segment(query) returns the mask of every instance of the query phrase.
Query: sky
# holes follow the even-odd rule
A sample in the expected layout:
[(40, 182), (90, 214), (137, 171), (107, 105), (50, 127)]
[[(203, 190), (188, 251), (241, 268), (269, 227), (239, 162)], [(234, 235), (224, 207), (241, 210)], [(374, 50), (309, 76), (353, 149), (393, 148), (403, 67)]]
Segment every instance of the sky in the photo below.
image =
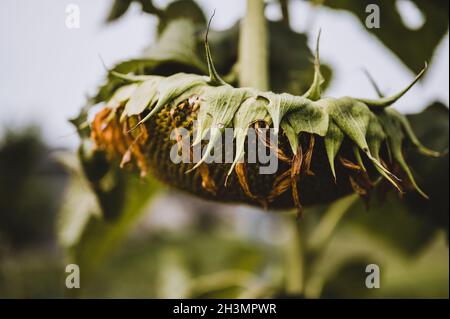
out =
[[(0, 134), (7, 128), (18, 128), (34, 123), (42, 127), (44, 139), (53, 147), (75, 148), (78, 141), (74, 128), (66, 121), (75, 115), (86, 100), (102, 82), (106, 72), (101, 60), (108, 66), (137, 55), (154, 40), (157, 19), (141, 13), (138, 5), (134, 5), (121, 20), (106, 26), (104, 21), (112, 1), (108, 0), (1, 0), (0, 5)], [(378, 41), (361, 28), (356, 18), (349, 13), (313, 7), (303, 1), (294, 1), (291, 6), (291, 24), (296, 31), (309, 33), (310, 44), (313, 48), (318, 29), (322, 29), (321, 46), (321, 60), (334, 68), (334, 78), (325, 95), (336, 97), (350, 95), (360, 97), (375, 97), (373, 89), (362, 71), (367, 68), (386, 94), (398, 91), (411, 81), (414, 76), (398, 59)], [(438, 48), (425, 78), (395, 105), (397, 109), (406, 113), (416, 112), (432, 102), (438, 100), (449, 106), (449, 39), (447, 34)], [(217, 9), (211, 28), (221, 30), (232, 26), (245, 12), (245, 0), (199, 0), (207, 15)], [(75, 3), (80, 9), (80, 29), (70, 29), (66, 27), (66, 6)], [(419, 24), (421, 18), (414, 9), (405, 5), (402, 12), (407, 23)], [(277, 5), (268, 5), (266, 14), (269, 18), (275, 20), (282, 16)], [(168, 4), (168, 0), (156, 0), (155, 4), (162, 7)]]

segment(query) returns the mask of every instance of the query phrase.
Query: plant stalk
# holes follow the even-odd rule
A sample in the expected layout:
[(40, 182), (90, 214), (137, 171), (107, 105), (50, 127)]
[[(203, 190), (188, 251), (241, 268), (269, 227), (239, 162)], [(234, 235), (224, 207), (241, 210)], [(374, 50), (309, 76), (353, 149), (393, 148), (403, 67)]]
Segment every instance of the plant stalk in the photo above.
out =
[[(269, 65), (268, 28), (264, 13), (264, 0), (247, 0), (247, 7), (246, 14), (241, 24), (239, 46), (239, 83), (241, 87), (251, 87), (262, 90), (269, 90)], [(289, 223), (292, 227), (292, 233), (293, 237), (286, 256), (287, 258), (286, 264), (287, 268), (286, 285), (286, 293), (299, 296), (303, 294), (305, 285), (304, 242), (303, 225), (295, 220)]]
[(265, 91), (269, 89), (268, 64), (268, 33), (267, 24), (264, 13), (265, 4), (263, 0), (247, 0), (247, 7), (246, 14), (241, 23), (239, 49), (239, 62), (240, 74), (239, 78), (241, 87), (251, 87)]
[(293, 296), (301, 296), (304, 294), (305, 282), (305, 243), (304, 228), (303, 221), (298, 221), (295, 219), (291, 219), (289, 222), (291, 226), (292, 230), (292, 239), (288, 248), (287, 254), (287, 258), (286, 293)]

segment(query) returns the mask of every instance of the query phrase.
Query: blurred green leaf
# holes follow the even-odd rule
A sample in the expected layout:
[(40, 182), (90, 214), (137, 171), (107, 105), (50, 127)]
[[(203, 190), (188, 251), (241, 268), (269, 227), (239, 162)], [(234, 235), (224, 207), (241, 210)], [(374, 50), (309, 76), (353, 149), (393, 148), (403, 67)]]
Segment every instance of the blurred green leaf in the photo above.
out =
[(374, 263), (370, 258), (363, 258), (362, 256), (358, 256), (341, 265), (330, 277), (325, 284), (322, 291), (321, 298), (362, 298), (370, 296), (373, 290), (368, 289), (365, 285), (366, 276), (369, 275), (365, 271), (367, 265)]
[[(179, 0), (169, 4), (165, 10), (161, 12), (158, 28), (159, 37), (156, 43), (144, 51), (142, 57), (119, 63), (110, 70), (123, 74), (131, 73), (138, 74), (169, 75), (182, 72), (189, 73), (206, 74), (204, 51), (204, 33), (206, 29), (206, 22), (204, 14), (200, 7), (192, 0)], [(282, 21), (269, 22), (270, 44), (270, 59), (271, 89), (275, 92), (287, 92), (300, 95), (307, 91), (314, 75), (313, 58), (312, 51), (308, 48), (306, 35), (294, 32)], [(219, 73), (229, 76), (228, 80), (233, 84), (238, 78), (231, 73), (236, 72), (239, 32), (240, 22), (227, 30), (221, 31), (210, 31), (209, 38), (213, 59)], [(106, 84), (102, 86), (94, 99), (95, 103), (108, 100), (112, 93), (123, 81), (110, 75)], [(331, 68), (322, 64), (322, 72), (326, 80), (325, 87), (329, 84), (332, 74)]]
[[(286, 92), (296, 95), (303, 95), (308, 89), (313, 80), (314, 72), (313, 59), (313, 55), (307, 44), (307, 35), (292, 31), (283, 21), (268, 21), (270, 44), (269, 66), (270, 72), (270, 88), (275, 92)], [(231, 73), (238, 60), (238, 43), (240, 23), (238, 21), (232, 28), (222, 31), (215, 31), (211, 30), (209, 34), (209, 40), (215, 65), (220, 74), (226, 74)], [(322, 64), (322, 72), (326, 80), (324, 87), (326, 88), (331, 81), (332, 71), (328, 66)]]
[[(179, 19), (170, 22), (155, 44), (144, 51), (141, 57), (119, 63), (110, 70), (122, 74), (132, 73), (138, 75), (142, 74), (165, 75), (171, 75), (178, 72), (207, 74), (206, 64), (199, 59), (199, 54), (197, 50), (197, 44), (196, 29), (194, 24), (188, 20), (184, 19)], [(110, 73), (105, 84), (99, 90), (93, 101), (97, 103), (108, 100), (119, 86), (123, 84), (123, 80), (118, 78)]]
[[(393, 194), (373, 199), (367, 210), (360, 201), (352, 208), (345, 218), (347, 222), (356, 224), (377, 237), (392, 244), (402, 252), (408, 254), (417, 254), (433, 238), (437, 230), (442, 229), (448, 231), (449, 208), (448, 203), (449, 183), (448, 170), (449, 164), (447, 155), (441, 158), (431, 158), (409, 151), (407, 159), (419, 184), (431, 198), (427, 200), (412, 190), (408, 190), (404, 198), (399, 198)], [(435, 103), (420, 113), (408, 116), (418, 137), (426, 146), (439, 151), (448, 148), (449, 124), (448, 108), (439, 103)]]
[[(275, 92), (286, 92), (296, 95), (302, 95), (308, 90), (314, 76), (313, 55), (307, 44), (307, 37), (305, 34), (294, 32), (283, 21), (269, 22), (270, 40), (270, 81), (271, 89)], [(331, 81), (332, 73), (331, 69), (326, 65), (322, 63), (321, 68), (322, 74), (326, 80), (322, 88), (324, 91)]]
[(111, 22), (114, 21), (123, 16), (130, 6), (132, 2), (132, 0), (115, 0), (111, 8), (107, 18), (107, 22)]
[[(436, 48), (439, 44), (444, 36), (448, 31), (449, 17), (448, 19), (449, 2), (440, 0), (436, 1), (408, 0), (413, 2), (421, 12), (426, 20), (422, 26), (416, 30), (411, 29), (405, 25), (397, 8), (396, 4), (399, 0), (392, 1), (372, 0), (324, 0), (323, 4), (334, 9), (346, 10), (356, 15), (364, 29), (375, 36), (395, 54), (399, 57), (408, 68), (416, 73), (418, 67), (422, 65), (424, 61), (430, 61)], [(380, 10), (380, 28), (366, 28), (365, 23), (367, 16), (366, 7), (371, 4), (375, 4), (379, 6)]]
[(144, 183), (135, 177), (128, 176), (124, 199), (126, 203), (122, 213), (116, 220), (107, 221), (94, 215), (88, 220), (79, 240), (74, 246), (69, 247), (71, 259), (83, 269), (86, 276), (95, 272), (105, 259), (121, 242), (141, 215), (145, 212), (145, 208), (150, 198), (158, 189), (157, 183), (152, 181)]
[(115, 21), (123, 16), (128, 10), (133, 2), (141, 4), (141, 11), (158, 17), (158, 34), (161, 34), (165, 28), (171, 21), (183, 18), (184, 19), (188, 19), (196, 25), (204, 26), (206, 23), (206, 19), (202, 10), (196, 2), (192, 0), (178, 0), (169, 3), (165, 9), (161, 9), (154, 5), (152, 0), (115, 0), (110, 10), (106, 21), (111, 22)]
[[(411, 153), (408, 159), (420, 184), (429, 196), (431, 200), (426, 200), (414, 192), (410, 192), (406, 194), (406, 202), (411, 212), (420, 216), (433, 224), (434, 228), (445, 229), (448, 236), (449, 228), (449, 202), (448, 198), (449, 190), (449, 158), (448, 154), (440, 158), (428, 158), (416, 153)], [(449, 111), (447, 107), (441, 103), (437, 102), (431, 105), (421, 113), (408, 116), (414, 130), (421, 141), (429, 148), (440, 151), (448, 150), (449, 144)]]
[(94, 194), (90, 188), (89, 184), (83, 175), (79, 159), (73, 154), (69, 152), (60, 152), (54, 155), (60, 163), (64, 166), (71, 176), (70, 181), (65, 193), (64, 204), (61, 208), (58, 220), (57, 234), (59, 243), (64, 247), (69, 247), (75, 245), (79, 240), (84, 230), (87, 223), (92, 216), (96, 216), (97, 218), (101, 218), (101, 211)]
[(65, 276), (63, 260), (59, 254), (55, 254), (55, 250), (49, 250), (47, 246), (40, 247), (35, 244), (32, 249), (25, 251), (19, 254), (12, 254), (4, 258), (0, 258), (0, 299), (16, 299), (23, 298), (28, 299), (63, 298), (66, 290), (64, 284)]
[(54, 220), (60, 205), (60, 195), (66, 181), (66, 175), (62, 168), (51, 158), (49, 149), (40, 138), (39, 130), (35, 127), (30, 127), (13, 130), (7, 129), (0, 142), (0, 240), (15, 248), (24, 248), (28, 246), (51, 242), (54, 238)]
[(206, 27), (206, 18), (203, 11), (200, 7), (195, 1), (191, 0), (178, 0), (170, 3), (161, 14), (160, 17), (157, 30), (160, 35), (170, 23), (172, 21), (180, 19), (186, 19), (190, 21), (195, 27), (197, 31), (200, 31), (201, 29)]
[(134, 236), (125, 242), (122, 246), (117, 248), (108, 263), (102, 264), (102, 271), (97, 273), (82, 287), (82, 297), (107, 298), (111, 297), (116, 298), (130, 297), (137, 298), (181, 298), (202, 297), (217, 298), (222, 297), (233, 298), (243, 291), (251, 289), (252, 285), (273, 278), (263, 273), (269, 266), (275, 268), (280, 267), (281, 255), (270, 251), (260, 244), (222, 235), (218, 232), (203, 232), (199, 229), (184, 230), (177, 232), (166, 232), (153, 229), (151, 233)]
[(379, 201), (374, 199), (370, 204), (368, 210), (365, 206), (365, 204), (360, 201), (354, 206), (344, 219), (343, 223), (347, 222), (361, 228), (372, 236), (390, 244), (391, 246), (396, 248), (398, 252), (408, 255), (414, 255), (421, 251), (434, 236), (437, 230), (424, 215), (419, 215), (413, 214), (405, 203), (394, 194), (389, 194), (385, 198)]
[[(423, 251), (415, 256), (406, 256), (393, 249), (390, 243), (376, 238), (352, 225), (348, 225), (339, 231), (328, 248), (324, 250), (320, 260), (315, 264), (310, 275), (306, 292), (308, 297), (335, 298), (448, 298), (448, 249), (445, 242), (444, 236), (436, 236), (424, 247)], [(365, 267), (370, 264), (376, 264), (380, 271), (380, 289), (368, 289), (365, 284), (367, 274)]]
[(150, 177), (144, 179), (129, 171), (120, 168), (118, 163), (111, 163), (106, 157), (105, 152), (96, 148), (90, 137), (90, 127), (86, 124), (88, 108), (83, 108), (79, 116), (71, 121), (77, 128), (81, 141), (77, 157), (67, 155), (59, 157), (72, 174), (71, 185), (66, 194), (67, 199), (61, 213), (58, 232), (60, 242), (67, 251), (70, 259), (82, 268), (86, 277), (92, 275), (95, 271), (127, 234), (130, 229), (145, 210), (150, 199), (160, 188), (158, 183)]
[(130, 6), (133, 2), (140, 3), (142, 11), (151, 14), (160, 15), (161, 11), (153, 5), (153, 0), (115, 0), (109, 12), (108, 16), (106, 20), (108, 22), (112, 22), (118, 19), (124, 15)]
[(108, 21), (112, 21), (118, 18), (125, 13), (133, 1), (141, 2), (143, 11), (149, 13), (157, 15), (159, 19), (157, 38), (156, 42), (145, 50), (140, 57), (125, 61), (119, 63), (110, 69), (105, 83), (98, 90), (98, 91), (91, 101), (95, 104), (110, 99), (113, 93), (124, 81), (118, 78), (111, 73), (116, 72), (122, 74), (132, 73), (138, 75), (145, 74), (164, 75), (168, 76), (178, 72), (205, 74), (207, 73), (207, 67), (203, 60), (199, 58), (199, 53), (197, 43), (197, 31), (206, 25), (206, 20), (200, 7), (193, 0), (180, 0), (170, 3), (165, 10), (156, 9), (151, 0), (116, 0), (111, 10)]
[[(114, 251), (141, 215), (146, 211), (145, 209), (152, 195), (160, 189), (159, 184), (149, 178), (145, 180), (126, 172), (121, 172), (120, 190), (121, 196), (117, 198), (115, 190), (111, 195), (107, 190), (102, 194), (95, 196), (92, 183), (85, 180), (82, 172), (72, 172), (72, 181), (67, 193), (67, 199), (61, 213), (59, 225), (59, 235), (60, 243), (68, 250), (70, 260), (79, 265), (83, 269), (86, 276), (91, 275), (110, 253)], [(105, 201), (108, 208), (113, 216), (103, 216), (100, 201)]]

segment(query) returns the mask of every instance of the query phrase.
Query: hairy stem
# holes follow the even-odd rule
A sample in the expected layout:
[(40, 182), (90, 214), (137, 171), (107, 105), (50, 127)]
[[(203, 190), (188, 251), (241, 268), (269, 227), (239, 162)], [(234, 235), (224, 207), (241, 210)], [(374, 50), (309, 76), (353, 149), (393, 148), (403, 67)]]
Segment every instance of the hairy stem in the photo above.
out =
[(267, 23), (264, 14), (264, 0), (247, 0), (247, 9), (246, 14), (242, 22), (240, 33), (239, 51), (240, 79), (240, 87), (251, 87), (266, 91), (269, 89), (268, 66), (268, 42)]

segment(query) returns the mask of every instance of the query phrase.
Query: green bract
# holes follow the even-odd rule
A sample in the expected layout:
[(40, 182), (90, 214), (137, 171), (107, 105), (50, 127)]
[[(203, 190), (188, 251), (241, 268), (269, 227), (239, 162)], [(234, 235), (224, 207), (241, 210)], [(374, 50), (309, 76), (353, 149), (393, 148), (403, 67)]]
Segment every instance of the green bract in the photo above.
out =
[(146, 114), (134, 128), (144, 123), (156, 114), (167, 104), (177, 105), (193, 96), (200, 96), (200, 103), (197, 118), (199, 125), (194, 146), (211, 130), (211, 134), (203, 159), (192, 168), (194, 169), (200, 166), (218, 141), (221, 133), (226, 128), (241, 128), (235, 131), (236, 150), (233, 163), (227, 174), (231, 174), (237, 163), (242, 160), (245, 150), (246, 130), (254, 123), (263, 121), (275, 129), (276, 134), (284, 134), (288, 139), (292, 153), (297, 155), (300, 137), (303, 132), (323, 137), (325, 149), (331, 171), (335, 179), (335, 158), (345, 137), (352, 141), (355, 157), (362, 168), (365, 168), (361, 155), (365, 154), (379, 174), (393, 185), (400, 191), (399, 180), (383, 163), (380, 157), (380, 149), (385, 143), (391, 157), (400, 165), (417, 191), (426, 197), (425, 193), (419, 188), (403, 156), (403, 146), (405, 141), (416, 147), (419, 152), (431, 156), (440, 155), (424, 147), (415, 136), (406, 118), (390, 107), (414, 85), (425, 72), (426, 66), (408, 87), (391, 97), (372, 100), (348, 97), (336, 98), (321, 98), (321, 87), (324, 81), (320, 71), (318, 48), (316, 48), (314, 81), (309, 90), (303, 96), (295, 96), (287, 93), (279, 94), (261, 91), (253, 88), (236, 88), (225, 83), (216, 72), (207, 41), (206, 42), (206, 57), (210, 76), (180, 73), (165, 77), (159, 76), (140, 76), (128, 75), (112, 72), (112, 75), (127, 83), (116, 90), (106, 106), (115, 109), (124, 105), (120, 120), (142, 114)]

